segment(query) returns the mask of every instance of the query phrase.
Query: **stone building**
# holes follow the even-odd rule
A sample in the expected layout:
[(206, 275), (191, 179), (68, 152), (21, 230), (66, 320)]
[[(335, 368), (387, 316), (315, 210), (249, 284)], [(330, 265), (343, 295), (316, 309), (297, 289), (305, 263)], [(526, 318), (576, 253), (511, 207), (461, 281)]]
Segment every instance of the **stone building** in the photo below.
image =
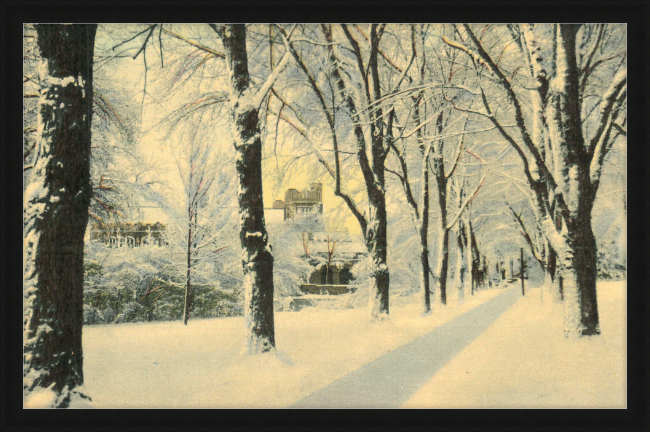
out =
[(90, 240), (104, 243), (111, 247), (132, 247), (165, 246), (167, 243), (164, 237), (166, 229), (166, 225), (159, 222), (126, 222), (106, 223), (96, 222), (90, 228)]
[(273, 204), (273, 209), (283, 209), (284, 213), (284, 220), (290, 219), (299, 216), (315, 213), (323, 214), (322, 192), (323, 188), (321, 183), (313, 183), (309, 189), (301, 191), (294, 189), (288, 189), (285, 193), (285, 197), (284, 201), (280, 200), (276, 200)]

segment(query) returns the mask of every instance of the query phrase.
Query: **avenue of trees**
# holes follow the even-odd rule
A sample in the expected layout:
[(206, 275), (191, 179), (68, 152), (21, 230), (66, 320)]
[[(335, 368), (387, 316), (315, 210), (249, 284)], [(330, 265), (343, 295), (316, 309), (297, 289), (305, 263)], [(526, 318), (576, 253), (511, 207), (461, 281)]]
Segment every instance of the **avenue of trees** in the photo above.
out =
[[(563, 302), (565, 337), (595, 336), (600, 333), (595, 279), (613, 269), (614, 255), (595, 223), (603, 208), (626, 209), (615, 190), (625, 190), (626, 86), (626, 26), (611, 24), (368, 24), (225, 24), (59, 25), (25, 25), (24, 194), (24, 391), (50, 387), (58, 396), (56, 406), (67, 407), (83, 380), (82, 329), (85, 297), (92, 287), (84, 286), (84, 237), (90, 220), (101, 222), (126, 220), (140, 202), (155, 202), (173, 215), (169, 265), (175, 276), (159, 283), (183, 300), (177, 311), (186, 325), (196, 307), (218, 294), (210, 279), (215, 273), (234, 282), (243, 296), (246, 353), (255, 354), (275, 351), (274, 291), (292, 292), (291, 284), (309, 275), (307, 266), (288, 252), (287, 233), (301, 235), (290, 226), (272, 245), (265, 221), (265, 197), (289, 185), (291, 175), (325, 183), (337, 199), (336, 218), (353, 221), (368, 253), (361, 272), (367, 281), (369, 318), (373, 321), (390, 318), (390, 293), (407, 286), (418, 294), (425, 315), (447, 304), (451, 280), (460, 299), (501, 279), (500, 270), (525, 247), (527, 267), (537, 266), (545, 277), (543, 292), (550, 301)], [(154, 155), (137, 153), (137, 145), (152, 135), (173, 154), (172, 170), (160, 169)], [(113, 75), (124, 67), (141, 75), (133, 95)]]

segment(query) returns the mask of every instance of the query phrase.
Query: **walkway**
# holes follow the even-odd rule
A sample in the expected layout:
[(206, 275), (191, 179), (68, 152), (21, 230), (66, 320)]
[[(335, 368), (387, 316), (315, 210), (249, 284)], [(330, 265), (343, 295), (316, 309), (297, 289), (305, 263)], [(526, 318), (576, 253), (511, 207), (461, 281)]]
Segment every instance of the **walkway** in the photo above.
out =
[(422, 387), (435, 373), (478, 336), (497, 318), (521, 297), (520, 289), (513, 287), (462, 315), (436, 328), (431, 332), (412, 341), (360, 368), (289, 406), (289, 408), (398, 408)]

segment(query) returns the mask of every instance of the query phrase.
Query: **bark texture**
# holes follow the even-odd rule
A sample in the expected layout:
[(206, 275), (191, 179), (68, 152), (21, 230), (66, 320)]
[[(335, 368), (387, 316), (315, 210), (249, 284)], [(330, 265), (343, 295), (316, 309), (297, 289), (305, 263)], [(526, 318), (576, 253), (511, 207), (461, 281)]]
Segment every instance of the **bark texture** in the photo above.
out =
[(262, 146), (259, 122), (259, 107), (253, 103), (255, 99), (251, 90), (247, 58), (245, 25), (241, 24), (223, 25), (219, 29), (225, 49), (230, 83), (230, 98), (233, 121), (234, 146), (237, 152), (236, 167), (239, 186), (238, 199), (240, 211), (240, 240), (242, 248), (242, 261), (244, 276), (244, 312), (246, 332), (245, 349), (247, 353), (252, 354), (267, 352), (275, 349), (273, 298), (274, 289), (273, 278), (273, 257), (269, 246), (264, 216), (262, 186)]
[(191, 294), (191, 288), (192, 250), (192, 236), (193, 232), (192, 228), (192, 209), (193, 208), (189, 207), (188, 214), (190, 222), (188, 224), (187, 256), (187, 271), (185, 291), (184, 301), (183, 320), (184, 325), (188, 325), (187, 324), (190, 315), (191, 301), (192, 292)]
[(420, 252), (421, 267), (420, 272), (420, 283), (423, 294), (423, 311), (425, 314), (431, 312), (430, 287), (430, 278), (429, 280), (430, 268), (428, 246), (429, 220), (429, 170), (428, 166), (430, 146), (427, 149), (423, 159), (422, 174), (423, 183), (421, 201), (422, 211), (420, 220), (419, 233), (421, 249)]
[[(436, 180), (438, 196), (438, 207), (440, 214), (438, 221), (439, 225), (439, 233), (438, 264), (436, 273), (437, 277), (437, 290), (439, 294), (440, 304), (447, 304), (447, 282), (449, 262), (449, 235), (447, 211), (447, 187), (448, 179), (445, 174), (444, 151), (444, 140), (439, 140), (434, 146), (434, 156), (432, 160), (432, 169)], [(442, 114), (440, 114), (438, 120), (438, 134), (442, 133)]]
[(458, 293), (458, 303), (460, 304), (464, 303), (465, 294), (467, 290), (466, 286), (468, 283), (468, 269), (470, 262), (469, 255), (467, 250), (468, 248), (465, 222), (460, 220), (458, 222), (458, 228), (456, 232), (457, 248), (456, 273), (455, 278), (455, 282)]
[(438, 255), (439, 259), (436, 271), (440, 303), (446, 304), (447, 300), (447, 282), (449, 266), (449, 231), (446, 227), (442, 227), (439, 231), (440, 240), (439, 243)]
[[(578, 25), (560, 25), (557, 34), (557, 74), (550, 88), (548, 106), (548, 114), (551, 140), (558, 142), (556, 160), (563, 161), (557, 172), (566, 206), (563, 217), (565, 229), (560, 237), (555, 235), (557, 231), (549, 233), (551, 242), (558, 254), (559, 267), (563, 282), (565, 306), (565, 336), (600, 334), (596, 294), (596, 241), (592, 230), (591, 215), (595, 194), (590, 177), (590, 163), (583, 135), (580, 114), (579, 83), (579, 72), (577, 64), (576, 37)], [(555, 228), (550, 224), (546, 224), (546, 228)]]
[(481, 262), (480, 253), (474, 229), (471, 221), (467, 221), (468, 239), (468, 250), (470, 262), (471, 288), (471, 295), (474, 295), (475, 290), (477, 290), (482, 283), (483, 280), (481, 270)]
[(92, 190), (90, 180), (91, 119), (93, 94), (92, 71), (96, 25), (37, 25), (38, 45), (42, 57), (40, 98), (38, 107), (37, 156), (33, 175), (25, 191), (24, 228), (24, 351), (23, 356), (24, 389), (29, 391), (39, 387), (50, 388), (60, 396), (54, 406), (67, 408), (74, 388), (83, 384), (82, 324), (83, 320), (83, 245)]

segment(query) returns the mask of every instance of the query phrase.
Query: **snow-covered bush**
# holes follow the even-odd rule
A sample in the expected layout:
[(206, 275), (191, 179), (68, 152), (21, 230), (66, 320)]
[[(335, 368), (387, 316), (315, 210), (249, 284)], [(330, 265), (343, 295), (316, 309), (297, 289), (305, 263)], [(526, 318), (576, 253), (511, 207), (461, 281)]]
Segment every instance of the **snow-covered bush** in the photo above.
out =
[(105, 319), (103, 315), (100, 310), (95, 307), (91, 306), (87, 304), (84, 304), (83, 313), (83, 324), (101, 324), (105, 322)]
[(611, 243), (604, 245), (600, 245), (598, 249), (598, 279), (617, 280), (625, 279), (627, 273), (626, 260), (620, 253), (618, 246), (612, 241)]
[(598, 272), (597, 276), (599, 279), (618, 280), (625, 279), (627, 272), (627, 262), (625, 253), (626, 239), (624, 232), (624, 223), (620, 220), (624, 218), (619, 217), (605, 233), (599, 238), (597, 237), (598, 254), (597, 259)]
[[(121, 323), (181, 319), (184, 305), (185, 278), (184, 267), (172, 261), (172, 256), (166, 248), (126, 248), (112, 249), (91, 241), (86, 249), (84, 300), (84, 324)], [(216, 259), (214, 265), (203, 265), (195, 270), (191, 287), (192, 299), (191, 316), (197, 318), (242, 315), (242, 297), (237, 276), (228, 271), (228, 266), (219, 264)], [(232, 270), (242, 267), (233, 265)]]
[(300, 294), (299, 285), (307, 283), (310, 275), (315, 269), (309, 261), (319, 257), (309, 255), (309, 233), (324, 231), (324, 225), (322, 219), (317, 215), (312, 215), (285, 221), (283, 224), (274, 225), (269, 227), (269, 234), (274, 256), (274, 290), (276, 299)]

